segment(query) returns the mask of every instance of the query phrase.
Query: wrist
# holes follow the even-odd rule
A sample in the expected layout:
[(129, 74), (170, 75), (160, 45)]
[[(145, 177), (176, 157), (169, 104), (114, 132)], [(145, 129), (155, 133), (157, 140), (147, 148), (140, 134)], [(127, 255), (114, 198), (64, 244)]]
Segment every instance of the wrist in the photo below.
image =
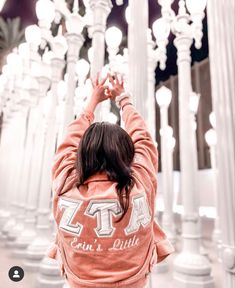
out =
[(98, 103), (96, 101), (92, 100), (90, 100), (87, 104), (85, 110), (90, 112), (94, 113), (95, 110)]
[(124, 91), (125, 92), (123, 92), (118, 96), (117, 96), (115, 100), (116, 104), (119, 108), (123, 106), (124, 104), (128, 102), (129, 103), (131, 103), (131, 95), (129, 93)]

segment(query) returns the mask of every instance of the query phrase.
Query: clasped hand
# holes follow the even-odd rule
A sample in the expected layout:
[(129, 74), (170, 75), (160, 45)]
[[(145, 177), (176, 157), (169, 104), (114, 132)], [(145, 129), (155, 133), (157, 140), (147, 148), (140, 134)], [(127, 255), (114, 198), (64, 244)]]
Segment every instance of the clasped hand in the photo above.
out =
[[(118, 77), (117, 73), (116, 75), (112, 77), (109, 73), (104, 79), (100, 80), (99, 79), (99, 73), (94, 81), (92, 81), (93, 91), (91, 99), (93, 102), (97, 104), (103, 101), (108, 99), (115, 100), (115, 98), (123, 92), (124, 92), (124, 84), (123, 77)], [(107, 78), (110, 84), (111, 85), (107, 85)]]

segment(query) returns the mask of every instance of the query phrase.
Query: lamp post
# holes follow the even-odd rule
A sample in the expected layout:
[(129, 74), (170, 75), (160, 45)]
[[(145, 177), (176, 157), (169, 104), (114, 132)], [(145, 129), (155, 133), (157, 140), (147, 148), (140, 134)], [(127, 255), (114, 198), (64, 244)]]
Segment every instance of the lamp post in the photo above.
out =
[[(16, 222), (15, 222), (14, 226), (9, 229), (7, 238), (8, 238), (7, 246), (12, 246), (17, 236), (23, 231), (24, 225), (23, 226), (25, 209), (26, 193), (20, 193), (16, 193), (17, 190), (23, 192), (23, 183), (22, 179), (24, 168), (25, 157), (24, 138), (22, 140), (18, 139), (18, 151), (15, 157), (15, 161), (16, 161), (15, 165), (11, 167), (11, 169), (15, 178), (15, 181), (11, 183), (12, 195), (11, 194), (12, 199), (12, 203), (13, 207), (15, 207), (12, 214), (12, 218), (15, 218)], [(25, 130), (27, 115), (27, 109), (22, 109), (18, 114), (17, 112), (19, 118), (17, 119), (16, 138), (18, 133), (21, 133), (21, 137), (28, 137)], [(17, 99), (20, 94), (19, 84), (19, 83), (16, 79), (20, 79), (22, 75), (17, 75), (14, 81), (15, 85), (12, 95), (12, 100), (11, 104), (12, 108), (15, 106), (19, 106), (17, 102), (21, 99)], [(12, 59), (12, 71), (16, 71), (22, 63), (20, 55), (16, 55)], [(27, 175), (25, 181), (28, 181)], [(37, 86), (36, 82), (35, 89)], [(8, 57), (12, 55), (10, 54)], [(20, 85), (22, 85), (21, 81)]]
[(148, 17), (148, 1), (146, 0), (141, 1), (129, 0), (130, 14), (130, 22), (128, 26), (128, 48), (129, 52), (128, 55), (129, 63), (128, 89), (133, 97), (133, 102), (138, 110), (145, 119), (148, 111), (144, 105), (143, 107), (143, 102), (146, 96), (146, 92), (148, 88), (147, 77), (147, 39)]
[(55, 154), (56, 136), (57, 132), (55, 123), (56, 123), (57, 90), (57, 86), (61, 78), (64, 65), (64, 56), (67, 50), (66, 42), (62, 35), (55, 36), (52, 42), (53, 56), (51, 60), (51, 90), (49, 91), (50, 99), (48, 110), (48, 114), (46, 116), (45, 129), (45, 135), (44, 150), (42, 162), (42, 168), (39, 197), (38, 200), (38, 207), (37, 230), (37, 236), (27, 249), (25, 265), (28, 269), (34, 270), (38, 268), (47, 248), (50, 244), (50, 235), (51, 237), (49, 221), (51, 190), (51, 179), (50, 175), (51, 171), (51, 166), (53, 162), (54, 152)]
[(22, 154), (21, 167), (20, 183), (19, 204), (19, 210), (17, 214), (17, 219), (16, 224), (9, 234), (9, 240), (16, 240), (19, 235), (23, 232), (24, 226), (26, 207), (27, 198), (30, 197), (28, 188), (29, 182), (30, 177), (29, 176), (32, 162), (31, 161), (33, 146), (35, 127), (35, 111), (37, 110), (39, 86), (37, 80), (32, 76), (33, 68), (37, 63), (38, 65), (39, 57), (37, 50), (41, 40), (41, 36), (40, 29), (35, 25), (30, 25), (25, 29), (26, 46), (21, 47), (21, 55), (24, 62), (28, 61), (28, 65), (26, 67), (27, 71), (26, 72), (24, 81), (25, 81), (27, 93), (29, 93), (30, 97), (27, 107), (24, 113), (25, 122), (28, 114), (28, 121), (25, 145), (24, 150)]
[[(104, 64), (105, 41), (105, 36), (106, 24), (107, 18), (111, 10), (112, 6), (112, 2), (109, 0), (90, 0), (90, 7), (93, 14), (92, 38), (92, 40), (93, 54), (97, 57), (93, 57), (93, 61), (91, 63), (91, 70), (90, 75), (93, 80), (96, 76), (99, 71), (100, 72)], [(102, 120), (102, 111), (103, 113), (102, 108), (105, 103), (100, 103), (97, 108), (95, 115), (98, 121)]]
[(41, 39), (40, 47), (43, 49), (44, 49), (49, 39), (50, 40), (52, 38), (51, 29), (50, 31), (51, 24), (55, 17), (55, 5), (52, 1), (48, 0), (38, 0), (36, 3), (36, 12), (38, 20), (38, 24), (40, 28), (42, 36)]
[(74, 119), (74, 101), (76, 85), (76, 65), (78, 58), (80, 50), (84, 41), (84, 39), (81, 33), (83, 29), (84, 25), (83, 19), (78, 13), (78, 1), (75, 0), (73, 6), (73, 11), (66, 20), (66, 26), (67, 30), (66, 39), (68, 44), (67, 61), (67, 73), (68, 77), (67, 82), (67, 94), (65, 98), (64, 112), (63, 117), (63, 136), (65, 135), (67, 128), (68, 124)]
[[(217, 138), (215, 129), (214, 128), (215, 126), (209, 130), (205, 133), (205, 139), (209, 147), (210, 154), (211, 166), (213, 178), (213, 184), (215, 196), (215, 203), (216, 213), (215, 224), (212, 238), (218, 249), (219, 255), (220, 257), (221, 239), (220, 216), (219, 209), (220, 207), (218, 191), (217, 185), (217, 169), (216, 150)], [(213, 111), (210, 115), (210, 120), (211, 124), (215, 125)]]
[(173, 184), (172, 186), (173, 180), (173, 171), (171, 162), (172, 160), (172, 148), (170, 148), (170, 142), (172, 138), (173, 130), (169, 128), (168, 123), (168, 108), (172, 98), (172, 94), (171, 90), (164, 86), (162, 86), (156, 93), (156, 99), (158, 104), (160, 108), (161, 136), (161, 159), (163, 191), (164, 203), (164, 210), (162, 220), (162, 224), (165, 231), (168, 236), (170, 241), (175, 245), (176, 239), (176, 235), (174, 222), (173, 207)]
[(46, 63), (43, 60), (40, 64), (40, 71), (36, 71), (36, 77), (38, 81), (39, 85), (39, 97), (38, 102), (36, 108), (32, 111), (35, 117), (35, 121), (33, 129), (34, 133), (33, 146), (31, 161), (31, 168), (29, 174), (29, 180), (27, 189), (28, 191), (25, 219), (24, 222), (24, 231), (17, 238), (15, 244), (14, 255), (24, 257), (28, 246), (34, 239), (36, 235), (36, 221), (37, 203), (40, 186), (40, 179), (42, 164), (45, 130), (44, 132), (45, 123), (44, 125), (45, 117), (43, 111), (43, 101), (48, 89), (50, 85), (50, 66)]
[(107, 50), (109, 55), (109, 62), (111, 72), (114, 69), (112, 69), (114, 65), (115, 61), (115, 57), (118, 52), (119, 48), (120, 43), (121, 45), (122, 37), (122, 31), (118, 28), (116, 26), (112, 26), (107, 29), (105, 33), (105, 38), (107, 46)]
[(176, 37), (174, 43), (177, 49), (178, 80), (179, 82), (179, 115), (180, 149), (181, 181), (181, 188), (183, 199), (184, 212), (182, 229), (183, 227), (183, 247), (182, 251), (176, 258), (174, 264), (175, 271), (174, 276), (175, 283), (180, 287), (185, 287), (185, 285), (189, 285), (193, 287), (213, 287), (214, 283), (212, 278), (210, 265), (205, 256), (200, 255), (199, 210), (197, 198), (195, 195), (195, 168), (196, 164), (191, 162), (196, 160), (195, 151), (195, 141), (192, 135), (192, 117), (189, 104), (190, 100), (191, 84), (191, 65), (190, 48), (194, 39), (196, 48), (201, 48), (202, 28), (202, 20), (204, 17), (204, 10), (206, 6), (206, 0), (195, 1), (191, 0), (186, 1), (187, 8), (190, 14), (186, 13), (185, 0), (179, 0), (179, 10), (177, 16), (171, 8), (172, 0), (168, 1), (160, 1), (164, 22), (171, 26), (171, 30)]
[[(235, 283), (235, 227), (234, 223), (235, 215), (235, 177), (235, 165), (234, 160), (235, 150), (234, 127), (234, 99), (235, 91), (234, 78), (235, 72), (234, 61), (235, 57), (234, 44), (234, 32), (235, 20), (233, 16), (234, 12), (234, 1), (215, 1), (208, 0), (207, 10), (208, 28), (208, 33), (210, 53), (210, 66), (213, 110), (216, 116), (216, 127), (217, 143), (216, 147), (217, 165), (218, 172), (217, 176), (219, 203), (220, 203), (219, 212), (222, 230), (221, 237), (222, 243), (221, 252), (223, 279), (223, 287), (230, 288), (234, 287)], [(218, 25), (223, 21), (224, 25)]]

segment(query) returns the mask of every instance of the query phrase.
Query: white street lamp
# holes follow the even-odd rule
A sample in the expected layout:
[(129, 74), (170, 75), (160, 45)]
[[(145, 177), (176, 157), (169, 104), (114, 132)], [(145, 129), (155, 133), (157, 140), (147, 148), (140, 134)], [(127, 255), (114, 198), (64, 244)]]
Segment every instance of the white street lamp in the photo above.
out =
[[(160, 108), (160, 116), (161, 128), (160, 132), (161, 138), (161, 159), (163, 186), (164, 207), (165, 207), (163, 215), (162, 222), (163, 227), (172, 243), (175, 243), (176, 239), (176, 235), (174, 222), (173, 207), (173, 176), (172, 155), (172, 151), (170, 140), (173, 136), (173, 131), (172, 127), (168, 126), (168, 108), (170, 104), (172, 98), (172, 94), (171, 90), (164, 86), (156, 91), (156, 99), (158, 104)], [(163, 262), (159, 271), (165, 271), (167, 268), (167, 262)]]
[(67, 42), (65, 38), (62, 34), (62, 31), (60, 26), (58, 33), (58, 35), (52, 39), (52, 50), (56, 58), (63, 59), (64, 61), (64, 56), (67, 51), (68, 47)]
[(125, 12), (125, 18), (127, 23), (129, 24), (130, 22), (130, 8), (131, 7), (127, 6)]
[(88, 62), (85, 59), (81, 59), (77, 61), (76, 66), (76, 72), (78, 76), (79, 84), (80, 85), (84, 84), (84, 80), (85, 81), (90, 69), (90, 66)]
[(38, 46), (41, 42), (41, 32), (40, 28), (36, 25), (32, 25), (28, 26), (25, 30), (25, 35), (26, 41), (28, 44)]
[(57, 87), (58, 99), (59, 97), (58, 101), (59, 103), (64, 101), (65, 99), (65, 98), (67, 91), (67, 84), (64, 80), (60, 80)]
[[(55, 6), (53, 2), (49, 0), (38, 0), (36, 3), (36, 14), (39, 21), (41, 21), (45, 22), (45, 23), (50, 25), (53, 20), (54, 20), (55, 16)], [(50, 28), (50, 27), (51, 26), (47, 27)]]
[(195, 115), (197, 112), (199, 104), (200, 96), (200, 94), (193, 92), (191, 92), (190, 95), (189, 104), (189, 108), (191, 112)]
[(110, 123), (112, 124), (116, 124), (118, 119), (118, 118), (114, 113), (110, 112), (107, 116), (105, 120)]
[(74, 0), (73, 7), (73, 11), (69, 16), (66, 21), (66, 26), (68, 33), (73, 34), (80, 34), (82, 31), (85, 24), (82, 17), (78, 14), (78, 0)]
[(88, 55), (88, 59), (90, 63), (92, 63), (94, 58), (94, 50), (92, 46), (88, 49), (88, 53), (87, 51)]
[(117, 49), (121, 43), (122, 39), (122, 31), (118, 28), (114, 26), (108, 28), (105, 33), (105, 38), (107, 46), (113, 49)]
[(212, 129), (208, 130), (205, 134), (205, 139), (209, 147), (214, 146), (217, 144), (217, 140), (216, 133), (214, 129)]
[(156, 93), (156, 98), (157, 102), (161, 109), (162, 106), (163, 107), (168, 107), (170, 103), (172, 98), (172, 94), (171, 90), (164, 86), (163, 86), (157, 90)]
[(189, 12), (193, 15), (198, 13), (202, 13), (205, 9), (206, 8), (207, 0), (196, 0), (198, 1), (192, 0), (186, 0), (186, 6)]
[(44, 48), (46, 45), (46, 43), (51, 41), (52, 35), (50, 28), (51, 26), (52, 21), (55, 19), (55, 6), (53, 2), (49, 0), (38, 0), (36, 3), (36, 14), (39, 21), (38, 24), (41, 30), (42, 35), (41, 48)]
[[(211, 164), (211, 167), (213, 175), (213, 183), (214, 187), (215, 199), (216, 215), (213, 234), (212, 238), (215, 244), (217, 245), (218, 253), (219, 258), (221, 258), (221, 230), (220, 217), (221, 205), (219, 201), (219, 194), (217, 176), (217, 159), (216, 152), (217, 138), (216, 131), (213, 129), (209, 129), (205, 134), (205, 139), (209, 147)], [(210, 115), (212, 115), (213, 111)]]
[(21, 43), (18, 48), (19, 55), (22, 57), (20, 58), (27, 59), (29, 58), (29, 47), (28, 43), (24, 42), (26, 43)]
[[(190, 286), (195, 285), (199, 287), (213, 287), (213, 280), (211, 276), (211, 271), (210, 264), (204, 255), (200, 255), (200, 236), (199, 229), (200, 225), (199, 216), (198, 198), (195, 188), (197, 184), (195, 177), (197, 169), (197, 161), (195, 133), (192, 128), (192, 119), (193, 111), (190, 111), (190, 94), (192, 90), (191, 77), (191, 64), (190, 49), (194, 39), (196, 48), (200, 48), (202, 36), (202, 20), (204, 16), (205, 1), (187, 1), (188, 10), (191, 14), (187, 13), (184, 0), (179, 0), (179, 6), (178, 15), (175, 14), (171, 7), (172, 1), (162, 1), (158, 1), (162, 9), (162, 15), (171, 28), (171, 32), (176, 36), (174, 43), (177, 49), (178, 60), (177, 58), (179, 89), (179, 114), (180, 150), (181, 179), (182, 195), (184, 209), (183, 226), (182, 224), (183, 231), (182, 235), (183, 239), (182, 251), (175, 259), (174, 265), (175, 271), (174, 277), (175, 281), (175, 286), (183, 287), (186, 285)], [(164, 39), (164, 34), (162, 37), (162, 46)], [(160, 58), (164, 59), (164, 55), (160, 55)], [(167, 38), (164, 42), (167, 43)]]
[(158, 46), (156, 50), (155, 49), (155, 54), (156, 62), (159, 62), (161, 71), (162, 70), (164, 70), (166, 66), (166, 58), (167, 60), (166, 53), (166, 46), (168, 43), (168, 37), (170, 33), (170, 25), (168, 21), (167, 22), (165, 18), (159, 18), (154, 22), (152, 27), (154, 36), (155, 36), (157, 45)]
[(163, 18), (162, 17), (158, 19), (153, 23), (152, 30), (153, 28), (153, 33), (157, 41), (158, 42), (165, 41), (168, 37), (170, 33), (170, 26), (168, 22)]
[(1, 0), (0, 3), (0, 12), (2, 10), (5, 4), (6, 0)]
[(122, 38), (122, 31), (116, 27), (114, 26), (109, 28), (108, 28), (105, 33), (105, 38), (107, 46), (108, 54), (109, 52), (109, 57), (110, 69), (113, 70), (115, 63), (115, 57), (119, 49), (119, 45), (121, 44)]
[(209, 119), (210, 123), (215, 130), (216, 127), (216, 121), (215, 112), (211, 112), (209, 115)]

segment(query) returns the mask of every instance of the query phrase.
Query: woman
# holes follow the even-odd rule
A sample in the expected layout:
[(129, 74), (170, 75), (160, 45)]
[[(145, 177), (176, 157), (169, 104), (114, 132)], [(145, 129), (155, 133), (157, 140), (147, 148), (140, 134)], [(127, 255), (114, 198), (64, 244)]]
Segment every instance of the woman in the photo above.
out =
[[(129, 288), (142, 288), (146, 285), (152, 266), (173, 252), (173, 248), (166, 238), (165, 234), (154, 220), (154, 211), (157, 183), (156, 177), (157, 169), (157, 152), (153, 141), (142, 118), (132, 105), (130, 97), (123, 89), (123, 80), (119, 80), (116, 75), (113, 79), (109, 74), (108, 76), (111, 87), (105, 86), (107, 78), (99, 82), (98, 77), (93, 85), (93, 94), (84, 111), (68, 128), (68, 133), (64, 141), (58, 148), (52, 172), (54, 197), (53, 202), (53, 211), (58, 227), (56, 243), (48, 255), (58, 260), (69, 285), (74, 288), (87, 288), (91, 287), (108, 288), (122, 287)], [(117, 125), (102, 122), (92, 124), (95, 109), (98, 103), (104, 101), (109, 98), (115, 100), (122, 113), (122, 119), (125, 125), (125, 131)]]

